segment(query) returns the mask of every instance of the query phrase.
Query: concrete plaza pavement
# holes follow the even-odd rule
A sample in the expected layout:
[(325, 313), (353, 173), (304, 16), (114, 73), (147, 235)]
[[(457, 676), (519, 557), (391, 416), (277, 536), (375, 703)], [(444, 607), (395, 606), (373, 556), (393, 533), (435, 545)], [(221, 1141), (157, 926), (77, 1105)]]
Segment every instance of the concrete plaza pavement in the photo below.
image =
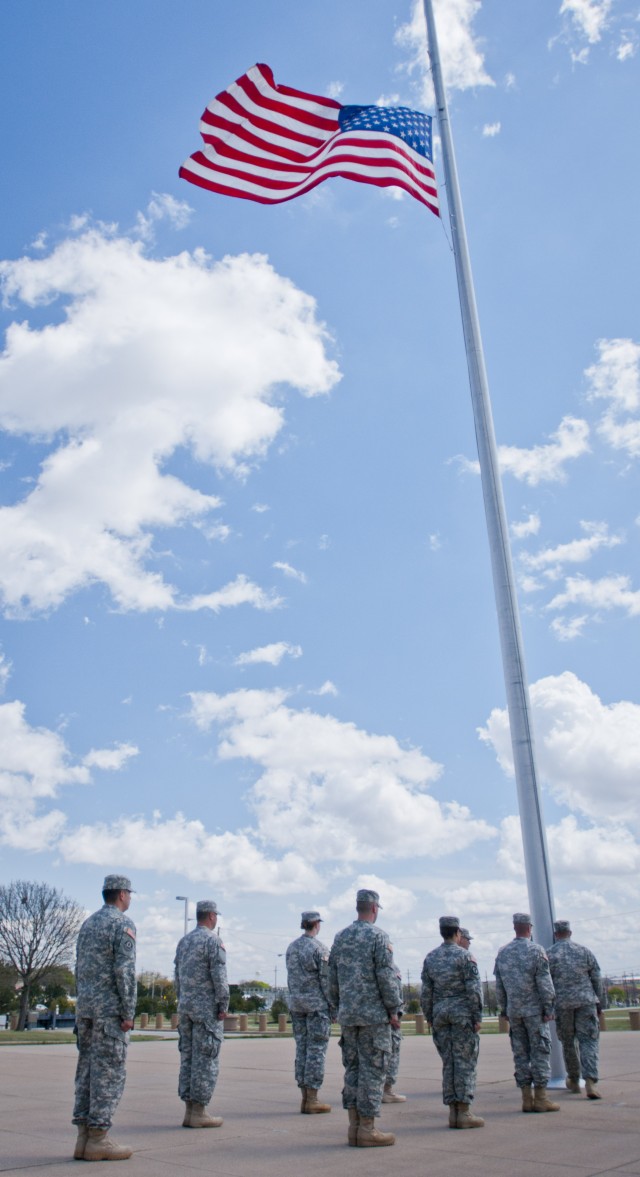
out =
[[(504, 1034), (482, 1037), (475, 1111), (487, 1118), (484, 1129), (451, 1132), (441, 1097), (439, 1060), (430, 1037), (407, 1037), (403, 1041), (398, 1089), (409, 1096), (406, 1104), (384, 1105), (380, 1126), (397, 1134), (396, 1146), (384, 1149), (352, 1149), (346, 1145), (347, 1118), (340, 1105), (342, 1074), (336, 1037), (330, 1041), (323, 1097), (334, 1105), (330, 1115), (302, 1116), (293, 1077), (294, 1042), (290, 1039), (229, 1038), (223, 1046), (220, 1080), (210, 1109), (225, 1118), (220, 1129), (191, 1131), (180, 1128), (183, 1108), (176, 1095), (178, 1053), (175, 1041), (133, 1042), (129, 1051), (127, 1083), (112, 1135), (136, 1150), (118, 1171), (134, 1177), (194, 1177), (203, 1172), (225, 1177), (321, 1177), (381, 1172), (399, 1177), (420, 1174), (436, 1177), (598, 1177), (640, 1173), (640, 1033), (620, 1032), (601, 1035), (601, 1102), (563, 1092), (553, 1093), (562, 1106), (559, 1114), (523, 1115), (514, 1082), (509, 1040)], [(6, 1046), (0, 1046), (0, 1173), (60, 1177), (79, 1172), (72, 1158), (76, 1132), (70, 1123), (75, 1059), (74, 1046)]]

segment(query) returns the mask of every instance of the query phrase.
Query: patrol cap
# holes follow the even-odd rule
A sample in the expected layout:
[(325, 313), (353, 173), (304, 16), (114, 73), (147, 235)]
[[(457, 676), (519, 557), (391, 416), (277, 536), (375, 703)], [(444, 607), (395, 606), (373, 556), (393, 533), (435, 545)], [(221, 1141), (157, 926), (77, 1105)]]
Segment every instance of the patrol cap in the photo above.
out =
[(356, 899), (357, 903), (363, 903), (374, 904), (380, 908), (382, 908), (379, 895), (376, 891), (369, 889), (358, 889)]
[(571, 932), (570, 922), (567, 920), (556, 920), (553, 926), (555, 932), (560, 933)]
[(197, 902), (196, 907), (196, 916), (205, 915), (212, 912), (218, 914), (218, 910), (216, 902), (212, 900), (202, 900)]
[(460, 932), (462, 937), (466, 938), (468, 940), (472, 940), (473, 938), (470, 933), (468, 929), (460, 927)]
[(439, 918), (439, 926), (441, 930), (451, 929), (458, 930), (460, 926), (458, 917), (451, 915), (444, 915)]
[(133, 892), (133, 890), (130, 879), (123, 875), (110, 874), (105, 877), (102, 889), (104, 891), (123, 891)]
[(514, 924), (528, 925), (532, 926), (532, 922), (531, 917), (528, 913), (520, 913), (514, 913), (513, 918), (513, 922)]
[(301, 914), (301, 922), (322, 922), (322, 917), (318, 911), (303, 911)]

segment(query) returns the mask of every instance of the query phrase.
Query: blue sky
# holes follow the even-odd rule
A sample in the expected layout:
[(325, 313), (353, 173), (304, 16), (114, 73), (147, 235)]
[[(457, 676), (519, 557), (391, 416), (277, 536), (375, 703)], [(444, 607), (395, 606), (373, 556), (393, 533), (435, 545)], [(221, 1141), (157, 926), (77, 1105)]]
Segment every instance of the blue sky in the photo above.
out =
[[(483, 976), (510, 931), (510, 914), (527, 903), (492, 587), (448, 223), (400, 194), (335, 179), (292, 203), (270, 208), (208, 194), (178, 179), (178, 166), (199, 144), (198, 119), (206, 103), (257, 60), (270, 64), (278, 82), (350, 102), (431, 107), (421, 6), (372, 0), (322, 6), (193, 0), (182, 10), (164, 0), (99, 5), (31, 0), (4, 6), (0, 69), (5, 128), (0, 263), (2, 286), (0, 576), (0, 811), (1, 879), (46, 879), (93, 909), (106, 871), (125, 870), (134, 880), (140, 967), (169, 971), (184, 913), (175, 895), (217, 898), (232, 977), (273, 977), (304, 907), (323, 910), (326, 941), (351, 918), (357, 885), (377, 884), (402, 972), (416, 978), (444, 910), (469, 925)], [(637, 121), (640, 9), (617, 0), (449, 0), (436, 10), (511, 529), (558, 917), (569, 918), (609, 971), (639, 969), (640, 703), (638, 692), (640, 377), (637, 208), (638, 164), (629, 132)]]

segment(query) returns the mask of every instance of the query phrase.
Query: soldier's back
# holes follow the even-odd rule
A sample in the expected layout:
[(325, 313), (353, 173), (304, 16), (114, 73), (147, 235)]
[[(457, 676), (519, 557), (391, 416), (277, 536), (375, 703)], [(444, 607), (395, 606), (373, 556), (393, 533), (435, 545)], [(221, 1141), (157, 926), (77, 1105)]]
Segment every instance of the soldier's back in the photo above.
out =
[(595, 1004), (598, 999), (591, 977), (598, 983), (600, 978), (599, 967), (593, 953), (585, 947), (571, 940), (561, 940), (555, 942), (548, 952), (550, 970), (556, 993), (558, 1007), (572, 1008), (584, 1004)]

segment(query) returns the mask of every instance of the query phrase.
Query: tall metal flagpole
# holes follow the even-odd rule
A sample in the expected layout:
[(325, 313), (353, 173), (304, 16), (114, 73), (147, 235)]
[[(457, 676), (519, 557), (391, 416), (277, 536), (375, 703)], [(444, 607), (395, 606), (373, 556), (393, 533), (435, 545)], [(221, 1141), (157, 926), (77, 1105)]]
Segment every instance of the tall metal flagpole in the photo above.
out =
[[(432, 0), (423, 0), (442, 149), (444, 171), (466, 351), (497, 611), (524, 851), (525, 867), (535, 940), (546, 947), (553, 942), (554, 906), (542, 809), (536, 771), (530, 702), (524, 662), (524, 655), (493, 421), (460, 192), (439, 55)], [(558, 1041), (553, 1034), (552, 1077), (564, 1077), (564, 1067)]]

